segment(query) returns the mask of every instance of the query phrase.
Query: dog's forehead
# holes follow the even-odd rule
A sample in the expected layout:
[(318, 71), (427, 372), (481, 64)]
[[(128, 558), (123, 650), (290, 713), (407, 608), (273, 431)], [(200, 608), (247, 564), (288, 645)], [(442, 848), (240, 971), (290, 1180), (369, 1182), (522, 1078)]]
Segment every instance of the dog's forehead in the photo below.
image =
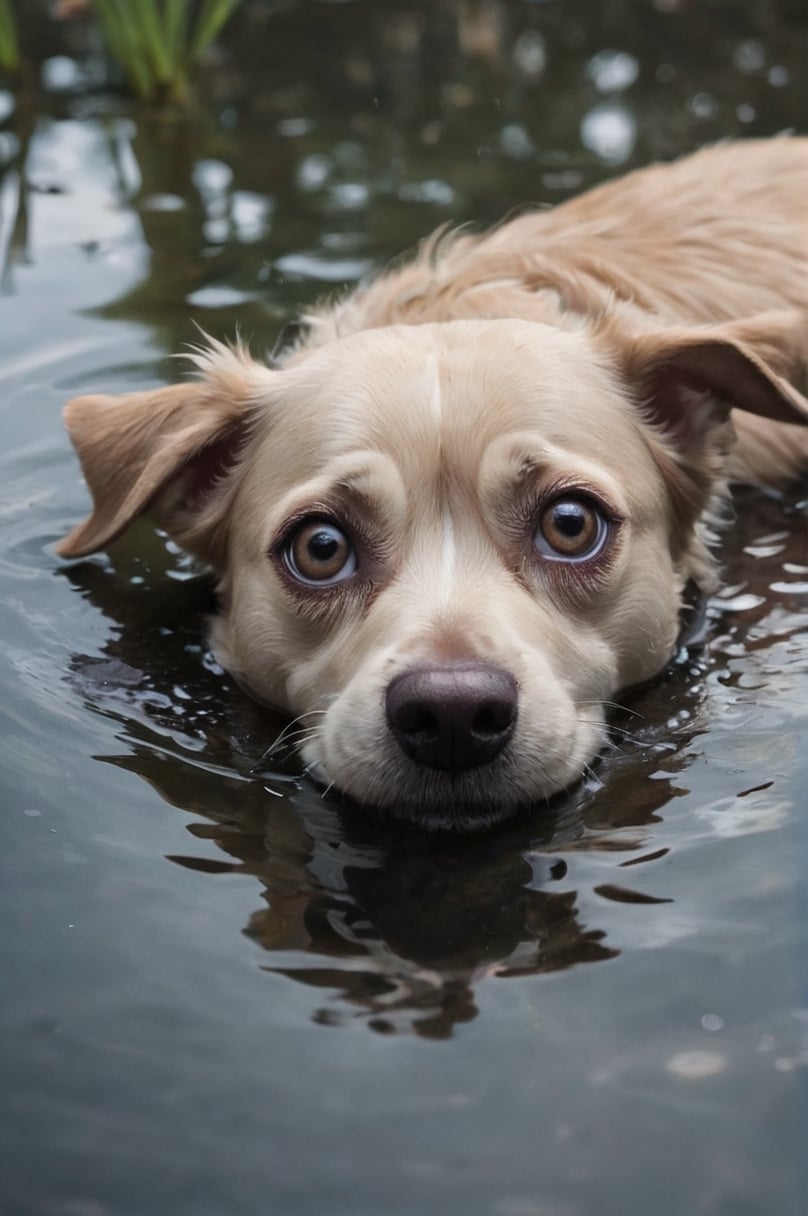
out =
[(399, 467), (423, 474), (430, 459), (446, 460), (447, 453), (457, 452), (466, 463), (477, 465), (490, 445), (509, 433), (529, 432), (542, 437), (550, 444), (572, 445), (583, 454), (597, 456), (605, 442), (638, 441), (636, 423), (621, 396), (616, 377), (586, 335), (531, 322), (498, 320), (446, 322), (438, 325), (400, 326), (363, 332), (329, 344), (291, 370), (285, 424), (300, 437), (305, 431), (307, 456), (320, 468), (352, 450), (371, 448), (392, 455)]

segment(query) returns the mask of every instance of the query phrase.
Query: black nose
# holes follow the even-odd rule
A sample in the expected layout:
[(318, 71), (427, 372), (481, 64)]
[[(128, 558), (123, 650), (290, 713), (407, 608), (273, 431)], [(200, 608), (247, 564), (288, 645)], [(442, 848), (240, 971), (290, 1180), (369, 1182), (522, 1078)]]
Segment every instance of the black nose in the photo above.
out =
[(391, 681), (386, 693), (386, 711), (390, 729), (405, 752), (423, 766), (458, 773), (488, 763), (500, 753), (511, 737), (517, 716), (518, 696), (516, 681), (507, 671), (490, 664), (458, 664), (414, 668), (400, 674)]

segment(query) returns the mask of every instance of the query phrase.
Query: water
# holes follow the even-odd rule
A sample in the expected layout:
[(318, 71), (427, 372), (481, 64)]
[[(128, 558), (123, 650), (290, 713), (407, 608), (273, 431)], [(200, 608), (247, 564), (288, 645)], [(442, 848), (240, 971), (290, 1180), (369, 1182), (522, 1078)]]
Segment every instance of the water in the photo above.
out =
[(724, 544), (725, 589), (709, 607), (707, 648), (684, 653), (671, 675), (633, 699), (595, 781), (546, 813), (478, 839), (441, 841), (380, 823), (301, 782), (293, 754), (269, 777), (252, 773), (281, 724), (246, 700), (216, 668), (203, 644), (210, 583), (144, 523), (100, 557), (67, 567), (53, 557), (53, 543), (83, 516), (87, 498), (58, 418), (63, 401), (78, 390), (125, 391), (180, 374), (170, 355), (204, 328), (225, 337), (238, 325), (257, 350), (271, 349), (300, 306), (355, 279), (448, 218), (492, 220), (520, 201), (555, 201), (616, 171), (726, 135), (766, 134), (805, 124), (805, 4), (606, 4), (563, 3), (251, 5), (243, 11), (187, 120), (135, 109), (106, 88), (79, 26), (65, 43), (30, 17), (47, 87), (0, 95), (0, 229), (4, 290), (0, 303), (0, 596), (3, 612), (1, 967), (3, 1068), (1, 1193), (7, 1216), (229, 1216), (451, 1212), (499, 1216), (799, 1216), (807, 1210), (808, 901), (806, 543), (804, 488), (779, 501), (744, 492)]

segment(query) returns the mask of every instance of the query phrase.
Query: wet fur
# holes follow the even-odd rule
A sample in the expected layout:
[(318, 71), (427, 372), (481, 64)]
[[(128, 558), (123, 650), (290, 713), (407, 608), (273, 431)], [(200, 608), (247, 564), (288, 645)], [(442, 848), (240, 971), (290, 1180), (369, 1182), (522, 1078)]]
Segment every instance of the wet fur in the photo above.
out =
[[(708, 587), (714, 574), (707, 544), (712, 507), (733, 478), (777, 487), (808, 464), (808, 404), (802, 395), (808, 356), (808, 139), (781, 138), (718, 147), (611, 182), (553, 210), (531, 212), (484, 234), (436, 233), (411, 260), (308, 316), (305, 337), (271, 369), (242, 349), (213, 342), (197, 355), (198, 381), (120, 397), (86, 396), (70, 403), (65, 416), (94, 500), (94, 511), (59, 547), (71, 558), (105, 547), (144, 510), (218, 574), (222, 608), (211, 634), (220, 660), (256, 697), (288, 710), (298, 721), (306, 765), (321, 782), (430, 826), (478, 827), (552, 794), (577, 779), (604, 743), (607, 702), (662, 670), (675, 646), (683, 589), (691, 579)], [(520, 694), (514, 738), (492, 762), (450, 775), (416, 763), (398, 747), (384, 715), (385, 691), (397, 675), (422, 665), (492, 663), (514, 675)], [(540, 560), (529, 542), (541, 504), (559, 487), (601, 496), (617, 517), (607, 559), (581, 568)], [(291, 525), (308, 514), (335, 517), (353, 539), (359, 558), (357, 576), (328, 591), (295, 586), (280, 556)]]

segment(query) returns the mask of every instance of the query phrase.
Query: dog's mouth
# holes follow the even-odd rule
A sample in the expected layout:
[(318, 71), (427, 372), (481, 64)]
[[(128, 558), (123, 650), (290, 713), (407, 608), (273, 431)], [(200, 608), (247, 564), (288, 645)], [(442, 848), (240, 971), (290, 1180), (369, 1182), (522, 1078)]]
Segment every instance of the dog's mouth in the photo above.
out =
[(351, 790), (351, 783), (330, 782), (316, 768), (310, 768), (307, 775), (325, 788), (324, 797), (369, 813), (432, 833), (474, 834), (483, 832), (532, 813), (539, 807), (545, 808), (568, 787), (554, 785), (545, 792), (541, 790), (528, 792), (516, 776), (517, 769), (507, 752), (497, 760), (454, 775), (412, 765), (396, 764), (373, 783), (380, 795)]
[(422, 801), (406, 802), (395, 802), (384, 808), (384, 812), (392, 818), (415, 826), (422, 830), (432, 833), (450, 832), (454, 834), (472, 834), (487, 831), (528, 813), (530, 804), (518, 802), (506, 803), (493, 800), (489, 801), (474, 802), (458, 799), (453, 801), (445, 800), (439, 803), (431, 803)]

